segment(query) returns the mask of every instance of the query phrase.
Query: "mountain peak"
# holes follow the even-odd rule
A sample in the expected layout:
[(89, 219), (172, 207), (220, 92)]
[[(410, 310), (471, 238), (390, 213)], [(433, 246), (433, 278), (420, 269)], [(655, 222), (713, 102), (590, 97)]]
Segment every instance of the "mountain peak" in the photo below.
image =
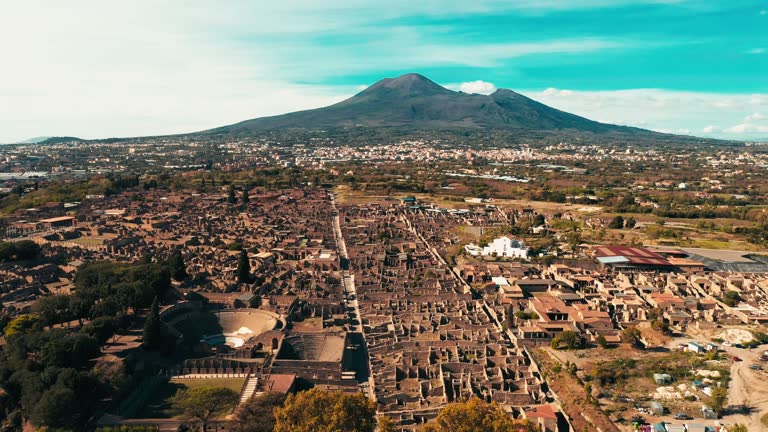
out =
[(368, 96), (372, 95), (383, 96), (409, 97), (420, 96), (425, 96), (441, 94), (449, 94), (453, 92), (441, 86), (422, 75), (417, 73), (408, 73), (395, 78), (386, 78), (379, 81), (362, 92), (357, 96)]

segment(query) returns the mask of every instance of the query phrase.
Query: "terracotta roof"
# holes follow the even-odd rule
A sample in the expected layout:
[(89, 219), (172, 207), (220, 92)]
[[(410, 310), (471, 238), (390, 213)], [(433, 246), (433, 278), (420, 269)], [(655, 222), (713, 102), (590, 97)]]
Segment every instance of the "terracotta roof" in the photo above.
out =
[(624, 258), (628, 262), (633, 264), (650, 265), (671, 266), (670, 262), (662, 256), (645, 248), (641, 247), (615, 246), (596, 246), (595, 250), (597, 258), (620, 257)]
[(527, 411), (525, 413), (528, 418), (538, 418), (553, 419), (557, 419), (557, 415), (551, 406), (547, 405), (539, 405), (535, 406), (533, 410)]

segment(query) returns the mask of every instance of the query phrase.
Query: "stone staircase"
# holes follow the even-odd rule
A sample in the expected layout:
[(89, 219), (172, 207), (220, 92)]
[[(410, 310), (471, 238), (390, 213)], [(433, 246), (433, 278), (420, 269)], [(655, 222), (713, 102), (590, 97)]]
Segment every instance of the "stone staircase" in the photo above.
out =
[(240, 400), (238, 406), (244, 403), (253, 396), (256, 391), (258, 383), (258, 377), (252, 375), (248, 375), (248, 376), (241, 392), (240, 396)]

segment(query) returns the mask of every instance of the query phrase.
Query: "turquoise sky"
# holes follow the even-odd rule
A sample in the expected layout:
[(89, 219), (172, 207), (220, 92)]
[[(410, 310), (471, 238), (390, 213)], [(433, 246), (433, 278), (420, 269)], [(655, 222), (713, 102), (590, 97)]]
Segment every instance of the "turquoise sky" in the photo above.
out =
[(285, 0), (278, 3), (235, 0), (214, 3), (202, 0), (166, 1), (139, 0), (121, 5), (96, 0), (48, 1), (7, 4), (0, 16), (3, 65), (0, 78), (0, 141), (18, 140), (37, 135), (72, 135), (90, 137), (129, 136), (194, 131), (255, 117), (320, 106), (344, 99), (381, 78), (417, 71), (450, 88), (484, 93), (500, 87), (515, 89), (537, 100), (593, 119), (672, 132), (740, 139), (768, 138), (768, 1), (630, 0), (473, 0), (393, 0), (385, 2), (356, 0)]

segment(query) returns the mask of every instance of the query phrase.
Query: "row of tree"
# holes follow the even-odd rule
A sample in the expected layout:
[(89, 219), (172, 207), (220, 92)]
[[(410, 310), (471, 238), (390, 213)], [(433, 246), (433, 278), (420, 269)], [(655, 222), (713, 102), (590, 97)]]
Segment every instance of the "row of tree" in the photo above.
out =
[[(327, 392), (315, 389), (287, 396), (272, 393), (259, 397), (254, 397), (241, 406), (235, 414), (236, 432), (334, 432), (338, 431), (353, 432), (393, 432), (398, 429), (392, 419), (387, 416), (376, 417), (376, 404), (361, 394), (348, 394), (340, 392)], [(497, 403), (487, 403), (477, 398), (472, 398), (466, 401), (450, 404), (443, 409), (436, 418), (423, 426), (420, 432), (536, 432), (540, 429), (530, 421), (512, 419)], [(205, 423), (202, 419), (207, 411), (199, 407), (193, 410), (187, 410), (190, 404), (184, 403), (176, 408), (187, 413), (187, 417), (195, 420), (205, 431)], [(220, 391), (221, 399), (232, 398)], [(211, 402), (212, 406), (221, 404)], [(191, 405), (197, 405), (191, 400)]]
[(26, 240), (15, 242), (0, 242), (0, 262), (23, 261), (37, 259), (40, 255), (41, 250), (40, 246), (32, 241)]

